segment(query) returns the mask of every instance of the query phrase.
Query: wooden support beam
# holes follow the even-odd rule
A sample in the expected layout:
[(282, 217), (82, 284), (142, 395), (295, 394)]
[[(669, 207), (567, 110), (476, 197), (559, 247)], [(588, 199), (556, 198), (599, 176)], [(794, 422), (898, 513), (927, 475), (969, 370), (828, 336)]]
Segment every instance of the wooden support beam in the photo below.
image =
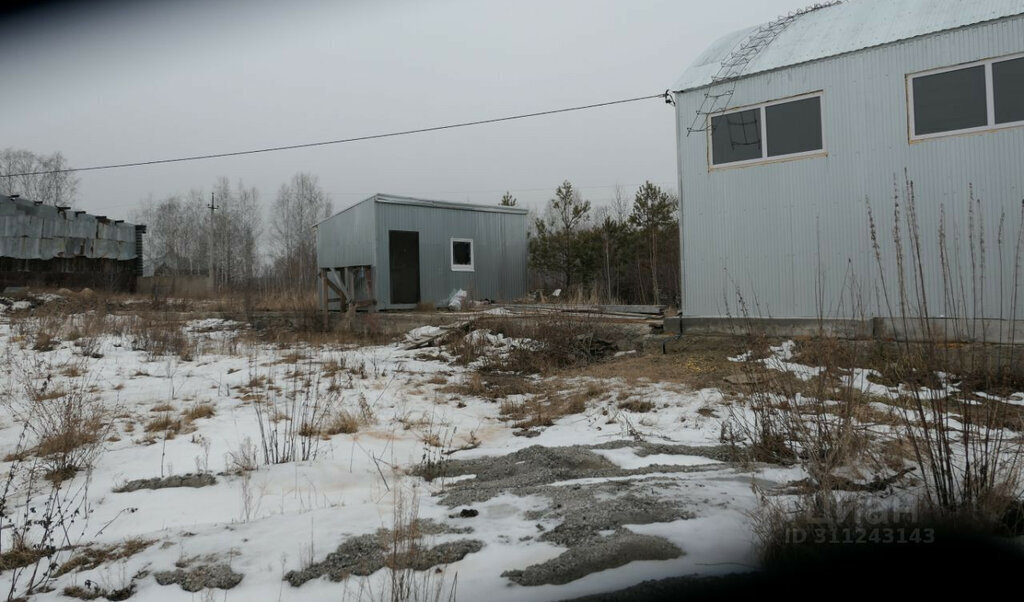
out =
[(369, 300), (369, 311), (372, 313), (377, 311), (377, 301), (375, 297), (375, 291), (373, 285), (373, 270), (372, 266), (365, 266), (365, 280), (367, 288), (367, 297)]
[(327, 286), (328, 278), (326, 269), (322, 269), (320, 272), (320, 276), (322, 289), (321, 293), (322, 297), (323, 323), (323, 329), (326, 331), (329, 325), (329, 291)]
[(344, 267), (344, 288), (351, 293), (348, 298), (348, 305), (356, 305), (357, 299), (354, 282), (355, 276), (353, 267)]
[(352, 296), (344, 287), (344, 283), (335, 283), (329, 276), (330, 269), (325, 269), (325, 284), (342, 298), (340, 300), (343, 304), (348, 300), (352, 298)]

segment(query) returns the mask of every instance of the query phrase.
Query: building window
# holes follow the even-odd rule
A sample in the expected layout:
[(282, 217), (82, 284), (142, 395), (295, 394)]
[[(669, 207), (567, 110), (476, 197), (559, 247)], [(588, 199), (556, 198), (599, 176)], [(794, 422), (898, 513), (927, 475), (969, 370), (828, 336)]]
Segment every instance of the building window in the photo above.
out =
[(712, 149), (714, 164), (721, 164), (755, 160), (763, 157), (761, 113), (760, 109), (743, 111), (712, 117)]
[(474, 271), (474, 264), (473, 239), (461, 239), (453, 238), (451, 241), (451, 269), (454, 271)]
[(711, 117), (710, 128), (711, 163), (712, 167), (757, 163), (780, 159), (819, 156), (824, 150), (821, 105), (821, 93), (816, 93), (798, 98), (768, 103), (754, 107), (748, 107)]
[(908, 106), (910, 111), (911, 139), (918, 140), (958, 133), (970, 133), (1024, 124), (1024, 57), (992, 59), (964, 65), (908, 75)]
[(995, 123), (999, 125), (1024, 122), (1024, 57), (993, 63), (992, 68)]

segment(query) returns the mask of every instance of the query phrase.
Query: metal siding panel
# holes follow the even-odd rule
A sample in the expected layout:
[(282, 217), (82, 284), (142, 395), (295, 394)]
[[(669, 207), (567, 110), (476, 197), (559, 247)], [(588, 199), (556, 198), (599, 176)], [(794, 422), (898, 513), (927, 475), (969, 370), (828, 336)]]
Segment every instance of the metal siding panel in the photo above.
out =
[(134, 233), (135, 226), (131, 224), (99, 223), (95, 216), (59, 210), (53, 206), (37, 205), (29, 201), (13, 200), (7, 197), (0, 200), (0, 255), (22, 259), (34, 259), (47, 260), (59, 257), (70, 257), (81, 256), (94, 259), (132, 260), (137, 257)]
[[(385, 309), (395, 307), (390, 304), (390, 276), (387, 269), (389, 262), (387, 239), (389, 230), (416, 231), (420, 233), (421, 299), (443, 304), (453, 289), (465, 289), (478, 299), (510, 300), (521, 297), (526, 291), (526, 265), (527, 259), (526, 214), (484, 212), (447, 208), (389, 204), (381, 203), (378, 208), (379, 273), (379, 306)], [(474, 242), (474, 272), (451, 271), (449, 243), (451, 238), (471, 238)]]
[[(317, 258), (318, 268), (338, 268), (352, 266), (376, 266), (375, 239), (375, 204), (372, 198), (360, 202), (334, 215), (319, 223), (316, 228)], [(377, 274), (374, 274), (374, 295), (379, 301), (383, 290)], [(356, 285), (361, 288), (364, 279), (360, 278)]]
[(349, 266), (374, 265), (374, 226), (375, 218), (373, 200), (368, 200), (359, 203), (325, 220), (318, 225), (316, 230), (318, 262), (318, 267), (336, 268)]
[[(989, 316), (1006, 315), (1009, 292), (999, 293), (1000, 278), (995, 249), (998, 225), (1005, 212), (1008, 239), (1015, 240), (1024, 191), (1024, 127), (909, 143), (905, 77), (909, 73), (1024, 51), (1024, 18), (967, 28), (752, 77), (738, 82), (731, 106), (743, 106), (823, 89), (823, 117), (827, 157), (708, 171), (705, 134), (684, 135), (704, 96), (698, 92), (678, 95), (679, 160), (683, 219), (681, 229), (686, 316), (737, 315), (737, 292), (742, 295), (751, 314), (778, 317), (817, 317), (816, 291), (821, 280), (824, 317), (862, 317), (849, 299), (858, 297), (867, 316), (890, 315), (878, 292), (878, 270), (870, 240), (866, 206), (871, 205), (877, 225), (890, 295), (897, 279), (892, 238), (894, 186), (902, 187), (904, 168), (914, 183), (930, 314), (947, 316), (951, 308), (944, 305), (938, 234), (941, 211), (945, 211), (949, 252), (955, 240), (961, 246), (956, 256), (961, 266), (970, 266), (967, 238), (969, 189), (972, 185), (986, 230), (988, 260), (978, 310)], [(1014, 269), (1004, 250), (1004, 276)], [(854, 285), (861, 293), (849, 294)]]

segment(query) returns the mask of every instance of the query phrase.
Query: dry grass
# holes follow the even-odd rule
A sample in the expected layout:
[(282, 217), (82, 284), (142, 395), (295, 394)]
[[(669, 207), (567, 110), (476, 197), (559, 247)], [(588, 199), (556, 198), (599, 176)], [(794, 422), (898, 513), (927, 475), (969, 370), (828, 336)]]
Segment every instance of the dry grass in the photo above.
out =
[(29, 436), (24, 445), (8, 457), (12, 459), (25, 459), (31, 455), (42, 459), (46, 478), (56, 483), (73, 476), (79, 471), (91, 467), (110, 431), (112, 413), (93, 391), (91, 383), (83, 376), (65, 377), (63, 381), (54, 377), (51, 367), (45, 363), (35, 363), (28, 365), (17, 365), (13, 373), (25, 392), (25, 397), (5, 400), (8, 411), (24, 425)]
[(16, 545), (5, 552), (0, 553), (0, 571), (7, 571), (16, 568), (30, 566), (54, 553), (54, 549), (44, 548), (29, 547), (22, 545)]
[(124, 587), (112, 590), (101, 587), (94, 582), (89, 582), (90, 587), (84, 587), (76, 585), (68, 586), (62, 590), (62, 594), (67, 597), (77, 598), (83, 600), (95, 600), (101, 598), (113, 602), (128, 600), (136, 593), (136, 586), (133, 582)]
[(646, 400), (632, 398), (624, 401), (620, 401), (617, 405), (618, 408), (624, 410), (637, 413), (644, 413), (652, 411), (655, 407), (653, 403)]
[(350, 434), (357, 432), (361, 426), (359, 417), (347, 411), (341, 411), (330, 417), (326, 422), (322, 430), (325, 435)]
[(212, 418), (216, 413), (213, 405), (208, 403), (202, 403), (193, 406), (185, 410), (183, 413), (185, 419), (190, 422), (200, 419)]
[(305, 360), (309, 360), (309, 356), (301, 352), (293, 351), (282, 356), (278, 359), (277, 363), (282, 364), (296, 364)]
[(36, 335), (32, 345), (33, 351), (42, 352), (48, 352), (54, 350), (59, 345), (60, 340), (50, 333), (42, 331)]
[[(621, 332), (612, 324), (596, 319), (559, 314), (552, 314), (523, 318), (491, 316), (476, 319), (462, 330), (453, 330), (444, 342), (458, 363), (465, 365), (483, 359), (482, 371), (527, 374), (551, 374), (560, 370), (585, 366), (603, 360), (611, 349), (606, 343), (620, 338)], [(526, 339), (528, 343), (514, 346), (500, 356), (492, 354), (486, 343), (479, 338), (468, 338), (464, 335), (474, 330), (486, 330), (514, 339)]]
[(424, 444), (432, 447), (439, 448), (443, 447), (443, 443), (440, 434), (435, 432), (429, 432), (421, 434), (420, 439)]
[(84, 368), (80, 364), (76, 363), (70, 363), (61, 369), (61, 375), (67, 378), (75, 378), (80, 377), (84, 375)]
[(117, 544), (102, 546), (98, 545), (85, 547), (78, 550), (66, 561), (61, 564), (54, 575), (59, 576), (69, 573), (95, 569), (101, 565), (129, 558), (141, 552), (156, 541), (139, 538), (131, 538)]
[(161, 434), (167, 439), (172, 439), (179, 435), (192, 432), (196, 429), (187, 418), (166, 413), (155, 418), (146, 423), (144, 431), (150, 434)]
[(727, 336), (701, 336), (693, 335), (679, 341), (672, 341), (666, 345), (666, 354), (659, 348), (646, 353), (612, 358), (583, 367), (574, 374), (597, 379), (620, 379), (631, 385), (640, 382), (652, 382), (681, 384), (693, 389), (718, 388), (726, 395), (742, 393), (741, 389), (726, 382), (725, 377), (741, 372), (741, 365), (728, 360), (752, 349), (746, 338)]
[(450, 384), (441, 388), (441, 392), (494, 400), (506, 398), (511, 396), (532, 395), (542, 392), (544, 388), (539, 382), (525, 376), (519, 375), (496, 373), (480, 373), (475, 372), (468, 374), (460, 383)]
[(587, 402), (591, 399), (585, 391), (566, 392), (562, 391), (553, 391), (534, 396), (520, 402), (508, 401), (502, 401), (499, 412), (503, 418), (513, 421), (514, 428), (527, 429), (552, 426), (557, 419), (565, 416), (582, 413), (586, 410)]

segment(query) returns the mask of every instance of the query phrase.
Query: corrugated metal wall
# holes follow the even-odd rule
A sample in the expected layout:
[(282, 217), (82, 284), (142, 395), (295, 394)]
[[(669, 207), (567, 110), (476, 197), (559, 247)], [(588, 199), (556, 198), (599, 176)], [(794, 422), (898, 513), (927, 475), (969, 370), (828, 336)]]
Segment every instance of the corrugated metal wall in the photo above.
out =
[[(708, 171), (706, 134), (684, 135), (703, 99), (702, 90), (677, 95), (684, 316), (737, 316), (740, 295), (753, 315), (777, 317), (854, 317), (889, 316), (869, 233), (867, 204), (873, 208), (891, 303), (897, 303), (897, 260), (893, 241), (894, 185), (903, 188), (904, 170), (914, 183), (929, 315), (953, 316), (953, 301), (944, 298), (939, 226), (944, 213), (949, 274), (955, 282), (957, 301), (967, 300), (966, 313), (1008, 317), (1013, 291), (1014, 251), (1024, 197), (1024, 127), (908, 143), (906, 74), (1024, 51), (1024, 18), (1017, 18), (930, 36), (753, 77), (738, 82), (730, 106), (735, 107), (821, 90), (826, 157)], [(970, 241), (969, 188), (973, 185), (975, 198), (973, 265)], [(985, 267), (982, 271), (977, 231), (983, 222), (985, 233)], [(1005, 213), (1002, 258), (997, 243), (999, 224)], [(906, 262), (912, 261), (905, 229)]]
[(374, 240), (376, 216), (375, 204), (372, 198), (352, 206), (320, 223), (316, 228), (318, 267), (334, 268), (363, 265), (376, 265)]
[[(316, 228), (318, 268), (338, 268), (354, 266), (376, 266), (376, 247), (374, 239), (376, 219), (375, 199), (371, 198), (352, 206), (320, 223)], [(372, 297), (366, 293), (365, 274), (361, 273), (356, 276), (355, 284), (358, 301), (368, 300)], [(332, 301), (338, 298), (337, 294), (329, 290), (328, 295)], [(379, 286), (375, 280), (374, 287), (379, 291)], [(332, 276), (336, 282), (341, 276)], [(318, 289), (318, 295), (323, 295), (322, 290)], [(379, 293), (374, 296), (379, 298)]]
[[(470, 207), (461, 208), (456, 204), (439, 203), (432, 205), (414, 199), (377, 195), (325, 220), (317, 228), (318, 266), (334, 268), (362, 265), (374, 265), (374, 285), (379, 309), (400, 309), (412, 306), (390, 304), (389, 230), (419, 231), (420, 281), (421, 299), (441, 304), (446, 301), (452, 290), (460, 288), (471, 292), (476, 299), (510, 300), (526, 293), (527, 267), (527, 239), (526, 212), (522, 210), (475, 210)], [(451, 271), (450, 238), (473, 238), (474, 272)]]
[(93, 259), (131, 260), (137, 258), (135, 225), (125, 223), (104, 222), (86, 213), (60, 209), (46, 205), (37, 205), (29, 201), (2, 197), (0, 201), (0, 256), (18, 259), (47, 260), (58, 258), (83, 257)]
[[(419, 231), (420, 275), (421, 300), (444, 304), (454, 288), (468, 290), (475, 299), (511, 300), (525, 295), (527, 272), (527, 236), (525, 212), (490, 212), (379, 202), (378, 207), (377, 236), (379, 267), (377, 274), (380, 308), (396, 307), (390, 304), (390, 288), (388, 234), (389, 230)], [(450, 238), (473, 238), (474, 272), (461, 272), (451, 270)]]

